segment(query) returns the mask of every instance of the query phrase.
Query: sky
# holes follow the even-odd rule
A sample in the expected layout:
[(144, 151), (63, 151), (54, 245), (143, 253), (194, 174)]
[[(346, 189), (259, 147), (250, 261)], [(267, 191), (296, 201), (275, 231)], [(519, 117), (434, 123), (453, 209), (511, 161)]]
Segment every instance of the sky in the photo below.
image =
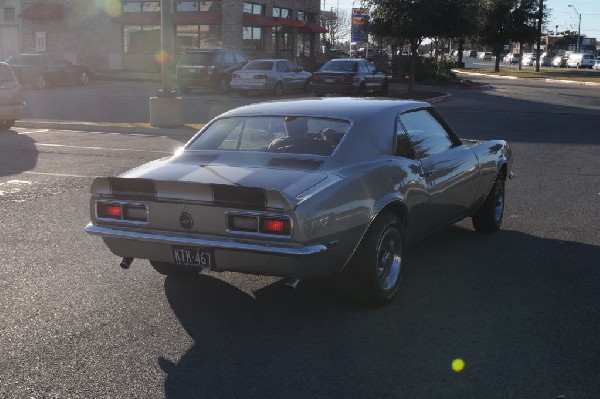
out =
[[(587, 37), (600, 39), (600, 0), (545, 0), (544, 2), (551, 11), (547, 22), (548, 30), (553, 31), (558, 24), (558, 32), (566, 30), (577, 31), (579, 22), (579, 14), (581, 14), (581, 33)], [(361, 6), (359, 0), (321, 0), (322, 10), (336, 9), (345, 10), (349, 13), (353, 7), (357, 8)], [(568, 7), (572, 5), (575, 7)]]

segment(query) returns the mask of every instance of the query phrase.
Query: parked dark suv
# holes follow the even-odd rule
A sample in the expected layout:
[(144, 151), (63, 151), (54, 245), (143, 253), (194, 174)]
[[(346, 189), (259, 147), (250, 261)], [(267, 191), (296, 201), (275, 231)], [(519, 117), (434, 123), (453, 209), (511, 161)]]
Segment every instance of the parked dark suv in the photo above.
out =
[(182, 93), (189, 93), (192, 88), (211, 88), (216, 89), (219, 93), (224, 93), (228, 91), (232, 73), (237, 70), (241, 69), (248, 61), (246, 57), (237, 51), (223, 49), (190, 50), (183, 54), (176, 67), (176, 83), (180, 88)]
[(19, 83), (10, 66), (4, 62), (0, 62), (0, 131), (8, 130), (13, 127), (15, 120), (22, 118), (25, 112), (25, 104)]
[(93, 76), (93, 71), (88, 67), (80, 65), (75, 65), (58, 54), (35, 53), (31, 54), (20, 54), (10, 56), (6, 61), (12, 68), (19, 81), (22, 85), (42, 89), (51, 84), (66, 84), (64, 83), (87, 85)]

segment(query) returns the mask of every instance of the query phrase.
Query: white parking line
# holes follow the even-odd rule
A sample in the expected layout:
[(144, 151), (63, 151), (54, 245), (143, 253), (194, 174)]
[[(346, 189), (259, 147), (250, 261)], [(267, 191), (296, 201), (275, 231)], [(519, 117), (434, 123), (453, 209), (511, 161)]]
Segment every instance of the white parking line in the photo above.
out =
[(42, 143), (37, 143), (34, 145), (39, 146), (54, 147), (65, 148), (86, 149), (91, 150), (114, 151), (140, 152), (147, 153), (171, 154), (174, 153), (169, 151), (161, 151), (145, 150), (137, 149), (115, 148), (98, 147), (88, 146), (77, 146), (56, 144)]
[(49, 129), (41, 129), (37, 130), (37, 129), (35, 130), (30, 130), (22, 131), (18, 132), (19, 135), (28, 134), (42, 133), (49, 132)]
[(14, 174), (18, 173), (34, 175), (50, 176), (63, 177), (86, 178), (93, 178), (97, 176), (93, 176), (77, 175), (71, 174), (55, 173), (45, 172), (23, 171), (11, 170), (0, 170), (0, 173), (10, 174)]

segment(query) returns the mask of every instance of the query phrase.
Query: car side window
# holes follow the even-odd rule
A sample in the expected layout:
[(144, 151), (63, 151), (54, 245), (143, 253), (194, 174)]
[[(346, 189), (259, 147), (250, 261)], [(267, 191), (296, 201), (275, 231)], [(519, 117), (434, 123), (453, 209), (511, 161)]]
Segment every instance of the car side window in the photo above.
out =
[(420, 159), (443, 152), (451, 148), (453, 144), (449, 134), (446, 130), (429, 111), (425, 109), (414, 111), (410, 111), (405, 113), (400, 116), (400, 123), (404, 128), (413, 146), (416, 157)]
[(235, 52), (234, 51), (235, 62), (239, 64), (247, 62), (247, 60), (242, 54)]
[(282, 61), (278, 61), (276, 65), (276, 68), (277, 72), (288, 72), (288, 70), (286, 62)]
[(297, 71), (298, 68), (296, 64), (290, 61), (287, 61), (287, 67), (290, 72), (294, 72)]
[(227, 64), (233, 64), (235, 63), (235, 59), (232, 53), (230, 52), (225, 52), (224, 56), (226, 65)]
[(406, 132), (403, 125), (400, 120), (400, 117), (398, 117), (396, 125), (395, 147), (395, 155), (398, 156), (410, 159), (415, 159), (416, 157), (414, 149)]

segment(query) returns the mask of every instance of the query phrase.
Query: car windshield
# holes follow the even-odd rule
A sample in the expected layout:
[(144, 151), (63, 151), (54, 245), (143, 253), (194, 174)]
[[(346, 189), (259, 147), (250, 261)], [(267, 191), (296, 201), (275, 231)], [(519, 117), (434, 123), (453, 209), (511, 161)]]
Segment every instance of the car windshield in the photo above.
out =
[(41, 57), (36, 55), (13, 55), (8, 58), (6, 62), (10, 64), (11, 65), (41, 65)]
[(4, 64), (0, 64), (0, 82), (11, 82), (15, 81), (15, 77), (9, 65)]
[(333, 71), (356, 72), (358, 68), (358, 63), (353, 61), (330, 61), (324, 65), (321, 69), (321, 71)]
[(261, 116), (257, 117), (236, 117), (219, 119), (211, 124), (191, 143), (187, 146), (185, 150), (217, 150), (240, 151), (262, 151), (301, 154), (330, 155), (337, 146), (349, 128), (350, 122), (345, 120), (317, 117), (293, 116)]
[(272, 70), (273, 66), (273, 62), (271, 61), (250, 61), (245, 67), (241, 69), (248, 70), (263, 70), (265, 71)]
[(212, 52), (199, 52), (195, 53), (187, 53), (182, 56), (179, 62), (180, 65), (189, 65), (206, 66), (210, 66), (212, 63)]

